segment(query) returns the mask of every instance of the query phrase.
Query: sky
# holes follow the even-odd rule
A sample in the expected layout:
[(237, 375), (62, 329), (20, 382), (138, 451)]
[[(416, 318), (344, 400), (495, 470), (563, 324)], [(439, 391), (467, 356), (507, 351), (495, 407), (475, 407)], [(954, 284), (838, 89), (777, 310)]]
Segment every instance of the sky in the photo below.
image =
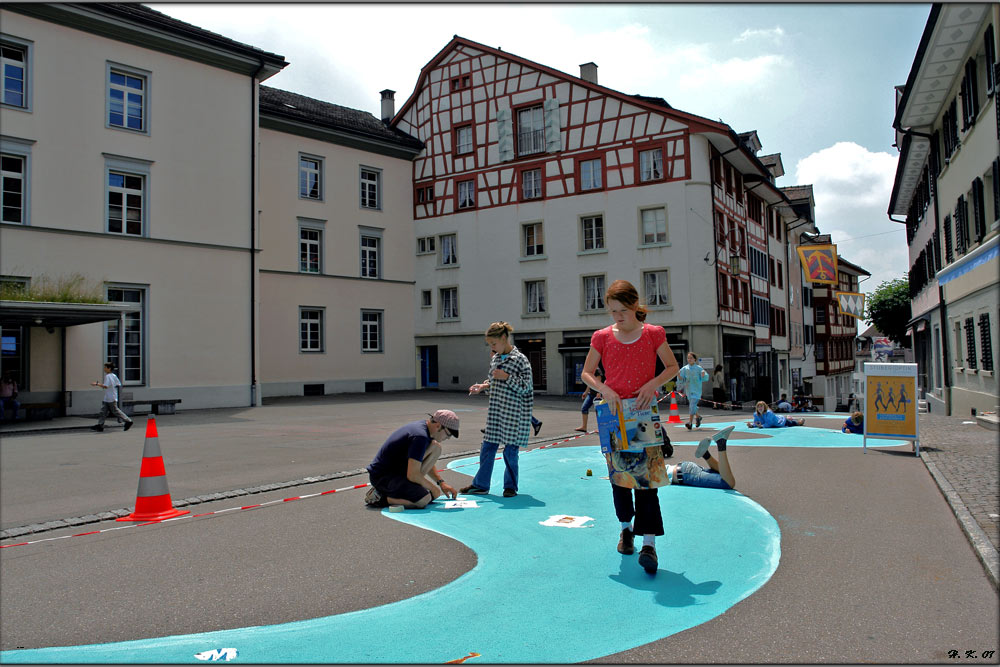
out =
[(456, 34), (577, 76), (581, 63), (597, 63), (599, 84), (626, 93), (661, 97), (680, 110), (727, 123), (737, 132), (756, 130), (763, 147), (758, 155), (780, 153), (786, 174), (777, 180), (778, 187), (813, 184), (819, 232), (830, 234), (841, 256), (873, 274), (860, 285), (868, 294), (885, 281), (905, 276), (909, 266), (904, 224), (889, 220), (887, 213), (898, 156), (893, 128), (895, 86), (905, 84), (931, 7), (927, 4), (347, 4), (149, 4), (170, 16), (284, 57), (291, 64), (264, 84), (381, 116), (380, 90), (395, 90), (397, 111), (413, 91), (421, 70)]

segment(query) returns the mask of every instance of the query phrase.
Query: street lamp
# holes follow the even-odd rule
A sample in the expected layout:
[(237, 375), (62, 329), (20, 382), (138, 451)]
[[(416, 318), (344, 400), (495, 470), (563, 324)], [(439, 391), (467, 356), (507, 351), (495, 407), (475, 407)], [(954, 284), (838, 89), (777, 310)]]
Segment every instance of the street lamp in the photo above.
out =
[(740, 275), (741, 269), (741, 257), (737, 254), (731, 254), (729, 258), (729, 265), (730, 273), (737, 276)]

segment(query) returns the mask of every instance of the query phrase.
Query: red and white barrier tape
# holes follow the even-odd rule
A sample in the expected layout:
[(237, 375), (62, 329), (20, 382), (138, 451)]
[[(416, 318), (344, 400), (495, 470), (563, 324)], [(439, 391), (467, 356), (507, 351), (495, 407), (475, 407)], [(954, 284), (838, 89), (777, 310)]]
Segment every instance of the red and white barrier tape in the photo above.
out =
[[(15, 543), (0, 545), (0, 549), (4, 548), (30, 545), (104, 533), (138, 527), (204, 517), (235, 511), (252, 509), (337, 493), (352, 490), (369, 487), (370, 483), (363, 483), (332, 490), (292, 497), (273, 500), (250, 505), (229, 508), (196, 514), (191, 514), (158, 521), (153, 521), (117, 526), (100, 530), (96, 530), (73, 534)], [(592, 431), (528, 450), (524, 453), (565, 443), (596, 432)], [(463, 467), (467, 465), (478, 465), (478, 462), (473, 462), (456, 467)]]

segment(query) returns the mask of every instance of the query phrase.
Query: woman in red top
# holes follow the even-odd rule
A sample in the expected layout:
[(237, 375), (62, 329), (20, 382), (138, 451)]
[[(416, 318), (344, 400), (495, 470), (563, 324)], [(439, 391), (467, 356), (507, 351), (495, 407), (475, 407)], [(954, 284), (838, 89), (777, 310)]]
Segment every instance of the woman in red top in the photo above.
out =
[[(621, 399), (636, 398), (636, 407), (643, 409), (656, 399), (656, 389), (677, 375), (679, 368), (662, 327), (644, 323), (647, 309), (640, 305), (636, 288), (626, 280), (615, 280), (605, 293), (606, 306), (614, 321), (612, 325), (594, 332), (581, 376), (582, 381), (601, 395), (614, 413), (619, 409)], [(631, 489), (612, 484), (614, 505), (622, 529), (618, 547), (619, 552), (626, 555), (634, 553), (634, 534), (643, 534), (643, 543), (638, 562), (650, 575), (657, 571), (657, 558), (655, 550), (655, 536), (665, 534), (656, 488), (635, 488), (635, 506)], [(593, 374), (602, 361), (605, 372), (605, 381), (599, 379)], [(655, 371), (658, 357), (665, 368), (658, 376)], [(645, 451), (630, 456), (646, 457)]]

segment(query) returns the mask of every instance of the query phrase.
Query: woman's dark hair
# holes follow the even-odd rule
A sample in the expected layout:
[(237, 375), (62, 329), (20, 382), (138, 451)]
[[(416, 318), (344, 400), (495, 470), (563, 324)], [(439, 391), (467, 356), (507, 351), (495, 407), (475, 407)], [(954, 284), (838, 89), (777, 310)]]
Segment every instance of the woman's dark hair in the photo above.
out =
[(635, 311), (636, 315), (636, 319), (640, 322), (644, 322), (647, 315), (647, 310), (645, 306), (639, 303), (639, 296), (635, 287), (630, 282), (620, 279), (611, 283), (605, 294), (605, 301), (614, 300)]
[(717, 364), (714, 370), (716, 372), (721, 371), (723, 370), (723, 366), (721, 364)]

